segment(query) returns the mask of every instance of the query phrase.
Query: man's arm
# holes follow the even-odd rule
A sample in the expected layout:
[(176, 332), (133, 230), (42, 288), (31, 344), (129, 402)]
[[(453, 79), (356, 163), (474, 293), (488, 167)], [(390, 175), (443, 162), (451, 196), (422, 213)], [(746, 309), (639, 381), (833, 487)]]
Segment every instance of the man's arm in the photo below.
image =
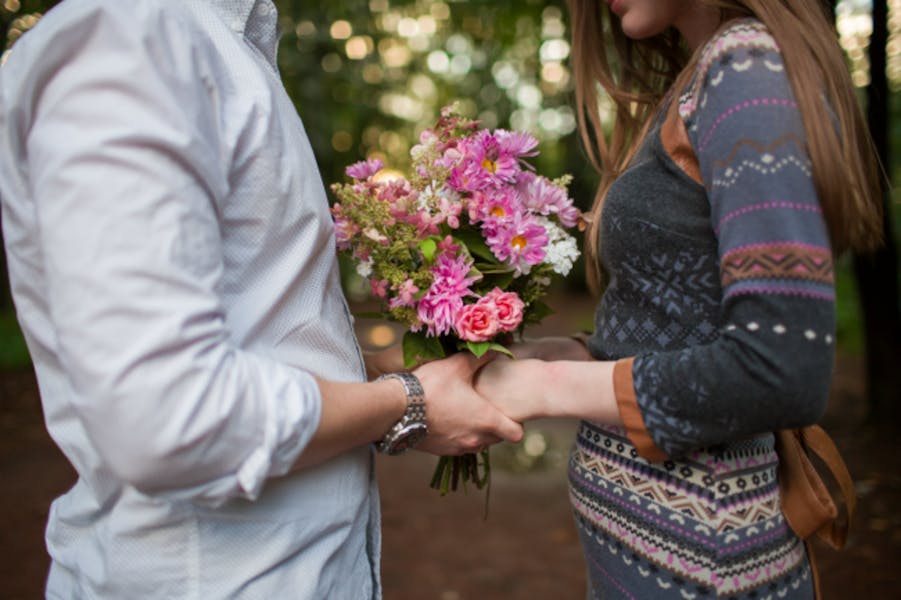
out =
[[(472, 384), (474, 374), (484, 362), (468, 354), (459, 354), (443, 360), (431, 362), (416, 369), (414, 373), (420, 380), (425, 391), (426, 415), (429, 431), (427, 438), (417, 447), (421, 450), (440, 455), (456, 455), (477, 450), (501, 440), (518, 441), (522, 435), (521, 425), (511, 420), (474, 391)], [(355, 447), (381, 439), (391, 426), (400, 419), (406, 407), (406, 395), (403, 385), (395, 378), (367, 383), (339, 383), (319, 380), (322, 397), (322, 411), (318, 429), (295, 465), (299, 468), (310, 466)]]

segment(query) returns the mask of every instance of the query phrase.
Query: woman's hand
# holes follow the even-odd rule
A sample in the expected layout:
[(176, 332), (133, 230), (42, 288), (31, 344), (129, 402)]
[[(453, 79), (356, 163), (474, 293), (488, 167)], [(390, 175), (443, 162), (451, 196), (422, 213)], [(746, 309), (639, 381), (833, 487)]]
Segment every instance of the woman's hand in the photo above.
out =
[(538, 418), (555, 417), (577, 418), (613, 425), (622, 425), (613, 385), (614, 361), (576, 360), (545, 361), (534, 359), (510, 359), (502, 355), (484, 366), (477, 375), (475, 386), (476, 391), (491, 402), (502, 412), (515, 421), (522, 422)]
[(514, 421), (522, 422), (548, 415), (546, 389), (550, 381), (546, 371), (549, 364), (541, 360), (523, 358), (512, 360), (504, 356), (500, 356), (487, 364), (477, 373), (475, 385), (476, 391)]

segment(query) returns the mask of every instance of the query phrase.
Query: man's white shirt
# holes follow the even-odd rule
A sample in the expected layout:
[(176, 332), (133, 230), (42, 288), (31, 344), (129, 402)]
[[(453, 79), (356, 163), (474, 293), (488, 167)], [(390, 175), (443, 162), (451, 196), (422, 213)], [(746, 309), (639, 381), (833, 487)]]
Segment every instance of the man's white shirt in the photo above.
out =
[(4, 236), (15, 303), (37, 374), (48, 431), (79, 473), (78, 483), (52, 505), (46, 536), (52, 563), (46, 594), (53, 598), (369, 598), (378, 596), (378, 504), (370, 448), (361, 448), (313, 469), (285, 475), (318, 427), (322, 400), (314, 376), (337, 381), (362, 381), (366, 374), (340, 285), (327, 199), (306, 134), (275, 67), (276, 11), (270, 0), (66, 0), (17, 43), (0, 72), (0, 196)]

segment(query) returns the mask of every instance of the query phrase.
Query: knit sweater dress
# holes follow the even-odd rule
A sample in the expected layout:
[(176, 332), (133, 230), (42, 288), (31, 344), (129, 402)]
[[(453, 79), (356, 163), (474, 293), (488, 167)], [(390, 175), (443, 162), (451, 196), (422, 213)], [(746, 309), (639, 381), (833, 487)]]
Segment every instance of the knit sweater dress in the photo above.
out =
[(772, 431), (815, 423), (825, 409), (833, 359), (834, 289), (830, 243), (812, 178), (801, 118), (776, 42), (760, 22), (744, 18), (724, 29), (703, 48), (694, 78), (679, 97), (662, 108), (634, 161), (610, 189), (602, 213), (599, 255), (607, 277), (588, 348), (595, 359), (615, 360), (614, 387), (624, 428), (582, 422), (570, 463), (570, 493), (589, 568), (589, 597), (650, 599), (679, 598), (813, 598), (812, 577), (803, 543), (790, 531), (781, 513)]

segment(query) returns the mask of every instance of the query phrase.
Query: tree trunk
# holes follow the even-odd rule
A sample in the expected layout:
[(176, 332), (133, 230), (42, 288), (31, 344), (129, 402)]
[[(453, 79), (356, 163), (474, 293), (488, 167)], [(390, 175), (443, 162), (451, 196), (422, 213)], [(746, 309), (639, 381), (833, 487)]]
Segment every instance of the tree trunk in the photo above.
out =
[[(864, 324), (868, 407), (870, 419), (873, 423), (896, 424), (901, 416), (901, 367), (901, 305), (899, 301), (898, 258), (888, 188), (883, 195), (884, 220), (883, 225), (885, 244), (872, 255), (854, 255), (854, 264)], [(867, 119), (880, 160), (886, 169), (890, 169), (889, 136), (890, 127), (888, 106), (889, 94), (886, 72), (887, 16), (887, 1), (873, 2), (873, 29), (869, 47), (871, 79), (867, 91)]]

